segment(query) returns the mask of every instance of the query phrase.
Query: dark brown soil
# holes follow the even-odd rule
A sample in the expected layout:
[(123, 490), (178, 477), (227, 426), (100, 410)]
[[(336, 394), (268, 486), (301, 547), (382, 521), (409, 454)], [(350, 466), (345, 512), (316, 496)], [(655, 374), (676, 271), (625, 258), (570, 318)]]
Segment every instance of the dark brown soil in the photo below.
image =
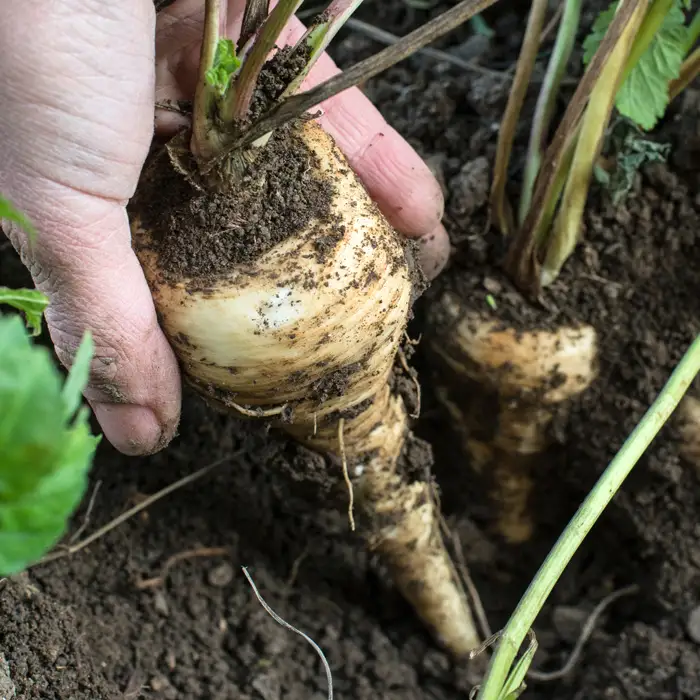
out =
[(308, 47), (285, 47), (280, 49), (265, 66), (257, 83), (250, 106), (248, 119), (252, 121), (269, 109), (277, 102), (288, 86), (299, 74), (305, 66), (309, 51)]
[(287, 127), (273, 134), (268, 144), (245, 169), (240, 181), (234, 188), (234, 194), (205, 192), (197, 189), (171, 167), (165, 151), (158, 151), (147, 167), (140, 191), (132, 206), (142, 215), (144, 226), (152, 231), (152, 243), (160, 259), (160, 267), (166, 276), (178, 280), (194, 278), (201, 284), (211, 281), (215, 283), (218, 275), (228, 273), (236, 263), (253, 261), (282, 241), (303, 229), (313, 221), (326, 222), (330, 214), (330, 205), (333, 194), (333, 183), (316, 177), (315, 157), (295, 133), (293, 127)]
[[(27, 577), (0, 584), (0, 655), (5, 657), (18, 698), (89, 700), (119, 698), (321, 700), (326, 697), (325, 675), (313, 650), (301, 639), (276, 625), (258, 605), (239, 568), (245, 565), (273, 609), (320, 644), (332, 667), (337, 698), (458, 700), (467, 697), (475, 679), (470, 669), (454, 665), (433, 643), (381, 570), (349, 531), (343, 502), (323, 476), (335, 466), (253, 424), (218, 415), (188, 394), (179, 436), (165, 452), (142, 460), (121, 457), (105, 443), (100, 447), (91, 487), (100, 484), (86, 532), (93, 531), (139, 499), (223, 456), (231, 461), (130, 520), (81, 553), (31, 570)], [(525, 545), (509, 548), (489, 533), (494, 516), (431, 390), (432, 374), (420, 347), (412, 361), (421, 368), (423, 408), (417, 430), (432, 443), (443, 508), (463, 544), (465, 556), (494, 629), (503, 625), (559, 532), (655, 395), (700, 326), (699, 252), (695, 243), (699, 220), (697, 159), (700, 155), (700, 101), (693, 92), (675, 105), (657, 137), (673, 144), (670, 165), (646, 168), (625, 205), (613, 210), (605, 193), (594, 187), (587, 212), (585, 242), (548, 298), (557, 310), (532, 310), (508, 287), (496, 266), (498, 250), (483, 233), (488, 177), (508, 84), (496, 75), (467, 73), (423, 57), (407, 61), (365, 87), (391, 123), (421, 151), (446, 185), (448, 226), (457, 251), (453, 267), (418, 305), (412, 336), (417, 338), (430, 297), (446, 284), (463, 289), (475, 306), (491, 293), (503, 318), (520, 324), (582, 317), (602, 331), (601, 377), (574, 407), (554, 461), (539, 475), (535, 539)], [(569, 655), (586, 614), (610, 591), (637, 582), (641, 593), (618, 601), (602, 619), (573, 672), (562, 681), (528, 684), (527, 700), (696, 700), (700, 695), (700, 649), (686, 628), (692, 611), (700, 605), (700, 489), (699, 474), (679, 459), (670, 428), (659, 436), (567, 570), (537, 622), (539, 669), (557, 669)], [(483, 65), (501, 72), (513, 64), (524, 17), (505, 1), (489, 14), (498, 39), (482, 56)], [(401, 1), (365, 1), (358, 17), (401, 35), (429, 16)], [(360, 34), (344, 31), (334, 52), (343, 66), (376, 50), (377, 45)], [(226, 547), (226, 556), (186, 558), (172, 565), (162, 586), (143, 590), (138, 583), (161, 573), (169, 556), (206, 547)], [(463, 57), (483, 48), (466, 27), (436, 45)], [(0, 249), (0, 284), (26, 284), (15, 255)], [(597, 3), (586, 3), (584, 22), (591, 24)], [(515, 183), (523, 160), (517, 153), (512, 166)], [(317, 482), (294, 480), (301, 468)], [(517, 141), (520, 154), (528, 132), (523, 127)], [(73, 528), (82, 524), (87, 498)]]

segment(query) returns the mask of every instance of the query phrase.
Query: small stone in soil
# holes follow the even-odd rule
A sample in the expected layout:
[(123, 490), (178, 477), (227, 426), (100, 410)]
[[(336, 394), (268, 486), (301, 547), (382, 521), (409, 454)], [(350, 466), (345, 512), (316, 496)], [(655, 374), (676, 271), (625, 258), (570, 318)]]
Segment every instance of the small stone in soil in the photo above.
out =
[(690, 637), (696, 643), (700, 644), (700, 606), (697, 606), (690, 614), (687, 625), (687, 630)]
[(233, 579), (234, 574), (232, 566), (227, 563), (222, 563), (209, 572), (208, 579), (209, 584), (215, 587), (223, 587), (229, 584)]
[(485, 277), (483, 281), (483, 285), (485, 289), (489, 292), (493, 294), (497, 294), (501, 292), (503, 288), (501, 283), (497, 280), (491, 277)]
[(162, 591), (156, 590), (153, 597), (154, 608), (157, 613), (165, 617), (169, 616), (169, 608), (166, 597)]
[(0, 652), (0, 698), (3, 700), (9, 700), (16, 696), (16, 688), (10, 677), (10, 670), (9, 665), (4, 656)]

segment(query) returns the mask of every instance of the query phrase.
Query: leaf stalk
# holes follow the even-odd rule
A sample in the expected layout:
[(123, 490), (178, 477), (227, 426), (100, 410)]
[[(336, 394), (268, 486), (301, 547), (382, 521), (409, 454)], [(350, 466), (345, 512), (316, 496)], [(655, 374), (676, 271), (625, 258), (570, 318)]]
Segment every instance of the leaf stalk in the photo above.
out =
[(520, 199), (518, 219), (521, 226), (530, 208), (535, 180), (540, 168), (546, 145), (546, 139), (551, 123), (560, 87), (574, 47), (580, 19), (582, 0), (566, 0), (554, 47), (539, 95), (533, 119), (527, 154)]
[(588, 194), (594, 165), (599, 156), (618, 90), (624, 80), (632, 50), (636, 44), (635, 37), (644, 17), (644, 6), (640, 4), (630, 19), (609, 57), (592, 91), (581, 125), (572, 161), (556, 219), (549, 237), (546, 253), (540, 276), (540, 283), (543, 288), (552, 283), (577, 244), (584, 207)]
[(512, 211), (506, 197), (506, 184), (508, 180), (508, 167), (520, 112), (522, 108), (535, 64), (546, 13), (548, 6), (548, 0), (533, 0), (519, 57), (505, 112), (500, 126), (490, 199), (490, 219), (497, 224), (502, 234), (507, 236), (513, 232), (514, 226)]
[(237, 79), (235, 83), (235, 89), (229, 91), (221, 106), (221, 118), (226, 123), (243, 120), (247, 117), (259, 75), (270, 53), (274, 48), (282, 31), (304, 0), (280, 0), (265, 21), (260, 29), (255, 42), (245, 58)]
[(217, 145), (220, 139), (215, 126), (213, 116), (213, 109), (215, 102), (215, 91), (206, 78), (208, 73), (214, 65), (223, 13), (222, 0), (205, 0), (205, 15), (203, 35), (193, 109), (193, 118), (191, 148), (193, 154), (198, 161), (203, 162), (211, 159), (218, 150)]
[(686, 88), (691, 84), (700, 73), (700, 46), (691, 54), (686, 58), (681, 67), (679, 77), (669, 85), (669, 100), (672, 101)]

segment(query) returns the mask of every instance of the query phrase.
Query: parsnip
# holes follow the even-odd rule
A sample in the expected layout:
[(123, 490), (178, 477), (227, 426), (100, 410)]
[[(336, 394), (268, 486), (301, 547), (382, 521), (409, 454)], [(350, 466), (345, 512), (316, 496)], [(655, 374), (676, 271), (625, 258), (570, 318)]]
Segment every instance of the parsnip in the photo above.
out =
[[(150, 285), (163, 328), (180, 359), (185, 378), (213, 404), (242, 415), (271, 418), (294, 439), (352, 464), (368, 546), (382, 556), (398, 587), (442, 643), (454, 654), (464, 655), (479, 644), (469, 608), (440, 535), (436, 510), (429, 483), (411, 480), (397, 468), (409, 427), (404, 402), (390, 392), (389, 379), (410, 310), (413, 290), (411, 260), (401, 238), (387, 223), (329, 135), (311, 120), (293, 128), (315, 158), (315, 175), (332, 184), (331, 215), (335, 221), (333, 232), (317, 220), (282, 241), (254, 260), (238, 264), (201, 289), (196, 280), (163, 275), (153, 231), (145, 225), (144, 203), (136, 196), (131, 211), (134, 245)], [(315, 387), (336, 372), (347, 372), (344, 391), (320, 402)], [(325, 256), (319, 256), (315, 244), (340, 230), (343, 236)], [(171, 163), (161, 154), (143, 174), (150, 180)]]
[(551, 443), (549, 428), (556, 413), (560, 413), (571, 399), (585, 390), (595, 379), (597, 372), (597, 335), (591, 326), (563, 326), (554, 330), (518, 331), (486, 313), (469, 308), (454, 294), (447, 292), (432, 306), (428, 323), (431, 330), (430, 348), (448, 379), (439, 389), (438, 394), (452, 416), (476, 471), (486, 476), (493, 484), (493, 497), (499, 508), (497, 530), (508, 542), (517, 543), (529, 539), (534, 528), (528, 502), (533, 486), (533, 472), (544, 460)]

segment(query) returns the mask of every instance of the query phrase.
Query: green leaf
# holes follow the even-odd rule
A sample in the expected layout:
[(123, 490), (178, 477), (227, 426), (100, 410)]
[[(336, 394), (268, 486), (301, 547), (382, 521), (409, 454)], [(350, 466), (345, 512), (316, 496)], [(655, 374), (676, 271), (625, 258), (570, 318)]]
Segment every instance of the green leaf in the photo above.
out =
[(74, 360), (68, 377), (63, 387), (62, 395), (64, 404), (64, 416), (67, 421), (74, 415), (80, 404), (82, 399), (82, 392), (87, 383), (89, 378), (90, 366), (94, 350), (94, 344), (90, 332), (86, 332), (82, 340)]
[(622, 134), (618, 133), (619, 129), (614, 130), (612, 136), (612, 147), (615, 154), (616, 165), (606, 185), (611, 194), (613, 204), (616, 206), (624, 200), (633, 186), (636, 173), (647, 163), (658, 162), (665, 162), (670, 154), (670, 143), (658, 143), (644, 138), (640, 132), (628, 123), (622, 125)]
[(14, 205), (6, 198), (0, 195), (0, 219), (5, 219), (13, 222), (21, 226), (29, 235), (32, 240), (36, 236), (36, 232), (32, 224), (24, 214), (14, 207)]
[[(685, 55), (687, 40), (687, 29), (681, 1), (679, 0), (672, 5), (661, 26), (649, 45), (620, 88), (616, 98), (616, 107), (619, 112), (645, 130), (652, 129), (664, 114), (669, 101), (669, 83), (679, 76), (681, 65)], [(584, 63), (590, 62), (613, 18), (617, 7), (616, 1), (609, 8), (600, 14), (594, 23), (591, 33), (584, 42)]]
[(48, 298), (38, 290), (22, 289), (12, 289), (5, 287), (0, 287), (0, 304), (7, 304), (23, 312), (25, 315), (27, 325), (31, 330), (31, 336), (38, 336), (41, 332), (41, 323), (42, 315), (49, 302)]
[(77, 368), (65, 385), (48, 349), (31, 342), (22, 322), (18, 317), (0, 317), (0, 466), (0, 576), (7, 576), (19, 572), (42, 557), (63, 535), (70, 517), (85, 493), (88, 473), (99, 438), (90, 434), (87, 410), (82, 409), (73, 417), (69, 408), (77, 405), (76, 393), (82, 389), (87, 378), (85, 370), (86, 354), (91, 348), (89, 339), (83, 343), (76, 359)]
[(213, 65), (206, 73), (206, 79), (209, 85), (215, 88), (219, 95), (222, 97), (228, 88), (231, 78), (237, 71), (241, 64), (241, 60), (236, 55), (235, 45), (233, 41), (229, 39), (219, 39), (217, 46)]

